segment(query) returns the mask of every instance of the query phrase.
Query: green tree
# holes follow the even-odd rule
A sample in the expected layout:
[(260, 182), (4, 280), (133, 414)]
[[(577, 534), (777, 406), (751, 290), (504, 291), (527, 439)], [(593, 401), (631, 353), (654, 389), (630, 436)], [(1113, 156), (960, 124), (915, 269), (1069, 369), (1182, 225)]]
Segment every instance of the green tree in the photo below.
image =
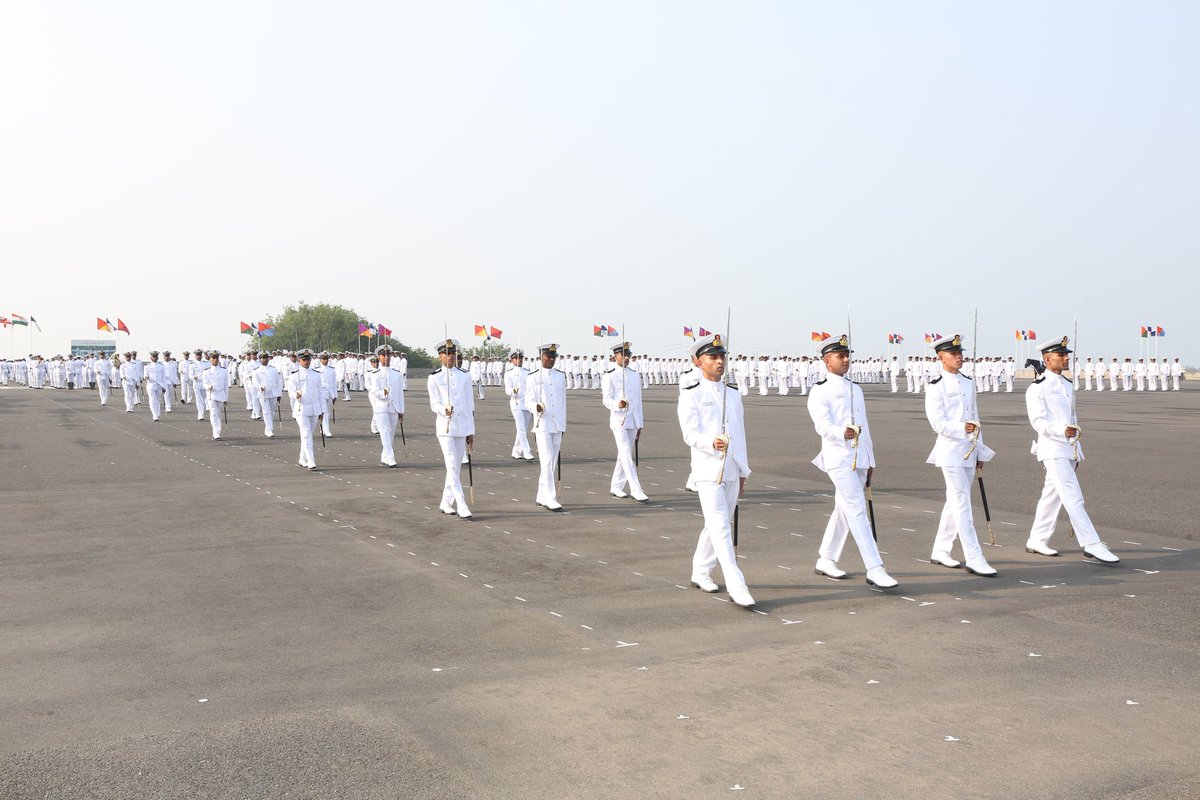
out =
[(301, 301), (295, 305), (285, 306), (281, 313), (268, 316), (264, 319), (275, 327), (275, 336), (261, 339), (249, 337), (245, 350), (253, 349), (257, 343), (270, 348), (299, 349), (307, 347), (316, 350), (363, 352), (383, 344), (390, 344), (394, 349), (406, 352), (410, 368), (433, 367), (434, 361), (424, 349), (412, 349), (393, 337), (359, 337), (358, 326), (365, 318), (352, 309), (324, 303), (311, 305)]
[(463, 347), (463, 354), (468, 359), (477, 356), (482, 359), (486, 360), (491, 359), (506, 359), (511, 348), (503, 343), (488, 339), (482, 344), (472, 347)]

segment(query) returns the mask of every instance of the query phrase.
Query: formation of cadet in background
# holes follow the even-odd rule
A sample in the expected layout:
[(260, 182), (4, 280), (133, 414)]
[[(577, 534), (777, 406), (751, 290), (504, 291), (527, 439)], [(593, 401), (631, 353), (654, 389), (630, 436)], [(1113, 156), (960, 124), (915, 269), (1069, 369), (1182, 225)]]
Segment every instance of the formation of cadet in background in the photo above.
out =
[[(866, 583), (884, 590), (899, 585), (885, 570), (875, 539), (871, 484), (876, 463), (861, 383), (885, 383), (896, 392), (923, 394), (936, 445), (926, 462), (942, 470), (947, 495), (930, 557), (931, 564), (992, 578), (998, 573), (985, 559), (974, 525), (971, 496), (974, 480), (983, 494), (983, 465), (996, 454), (984, 443), (977, 392), (1012, 392), (1018, 369), (1013, 357), (964, 358), (961, 336), (943, 337), (932, 343), (933, 356), (852, 359), (847, 336), (825, 342), (816, 356), (728, 356), (719, 334), (698, 338), (685, 358), (635, 356), (628, 341), (615, 345), (609, 357), (560, 356), (556, 343), (539, 345), (536, 365), (527, 369), (523, 350), (511, 350), (507, 359), (464, 359), (457, 339), (444, 339), (435, 346), (441, 366), (427, 377), (426, 390), (446, 471), (439, 512), (465, 519), (473, 518), (461, 480), (462, 465), (470, 467), (474, 440), (474, 402), (495, 386), (505, 393), (516, 428), (511, 457), (533, 462), (532, 431), (540, 470), (535, 503), (549, 511), (560, 512), (561, 446), (567, 423), (567, 391), (599, 391), (615, 441), (616, 460), (609, 490), (613, 498), (649, 502), (637, 474), (637, 447), (644, 424), (642, 392), (656, 387), (677, 386), (679, 428), (692, 456), (687, 488), (699, 496), (704, 522), (693, 558), (690, 584), (708, 593), (721, 590), (711, 573), (719, 565), (731, 602), (746, 609), (755, 605), (736, 560), (738, 502), (750, 473), (741, 399), (752, 391), (803, 394), (822, 448), (812, 463), (827, 475), (834, 487), (834, 507), (813, 568), (817, 574), (840, 581), (849, 574), (838, 566), (846, 540), (853, 537), (864, 564)], [(395, 468), (394, 441), (398, 426), (403, 440), (408, 361), (385, 344), (373, 354), (277, 350), (238, 356), (197, 349), (176, 360), (168, 350), (140, 361), (136, 352), (1, 361), (0, 385), (97, 390), (102, 407), (118, 389), (129, 414), (145, 399), (154, 422), (180, 404), (194, 407), (198, 422), (208, 416), (214, 440), (221, 439), (231, 390), (240, 386), (249, 418), (263, 421), (265, 437), (274, 438), (284, 396), (300, 436), (299, 466), (316, 471), (314, 436), (332, 437), (337, 402), (364, 392), (372, 405), (371, 432), (381, 438), (381, 466)], [(1048, 545), (1060, 510), (1065, 508), (1085, 558), (1110, 566), (1120, 561), (1101, 540), (1084, 507), (1075, 467), (1084, 459), (1075, 404), (1076, 390), (1144, 391), (1179, 390), (1184, 371), (1178, 359), (1088, 359), (1071, 371), (1069, 341), (1066, 337), (1042, 345), (1038, 376), (1026, 389), (1027, 414), (1039, 438), (1032, 451), (1047, 473), (1026, 546), (1027, 553), (1051, 557), (1060, 555)], [(956, 540), (962, 546), (963, 562), (950, 555)]]

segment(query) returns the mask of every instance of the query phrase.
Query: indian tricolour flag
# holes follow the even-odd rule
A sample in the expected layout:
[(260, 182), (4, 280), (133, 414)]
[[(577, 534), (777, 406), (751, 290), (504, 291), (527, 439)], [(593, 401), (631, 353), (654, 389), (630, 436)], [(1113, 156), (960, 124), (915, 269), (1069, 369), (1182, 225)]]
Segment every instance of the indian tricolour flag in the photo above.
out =
[(15, 326), (28, 326), (28, 319), (21, 315), (12, 312), (11, 317), (11, 324)]

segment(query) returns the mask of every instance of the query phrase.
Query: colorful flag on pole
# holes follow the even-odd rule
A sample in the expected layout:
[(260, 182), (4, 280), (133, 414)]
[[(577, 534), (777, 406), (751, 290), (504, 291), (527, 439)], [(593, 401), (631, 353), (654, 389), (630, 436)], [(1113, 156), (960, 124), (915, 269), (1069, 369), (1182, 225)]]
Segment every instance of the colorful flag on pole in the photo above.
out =
[(897, 344), (901, 343), (904, 341), (904, 337), (902, 335), (898, 334), (894, 334), (895, 338)]
[(1156, 326), (1156, 335), (1159, 337), (1165, 336), (1165, 329), (1160, 326)]
[(824, 340), (822, 338), (821, 332), (815, 331), (811, 331), (811, 342), (818, 343)]
[(123, 332), (129, 335), (130, 331), (123, 321), (118, 317), (116, 328), (117, 332)]
[(686, 337), (695, 340), (695, 335), (692, 329), (687, 326), (683, 326), (683, 335)]
[(28, 320), (23, 316), (12, 312), (11, 317), (11, 324), (15, 326), (28, 326)]
[(620, 336), (620, 332), (617, 327), (610, 325), (608, 328), (608, 336), (612, 337), (616, 336)]
[(489, 326), (489, 331), (490, 337), (498, 340), (502, 338), (503, 331), (493, 326)]
[(1031, 329), (1026, 332), (1027, 339), (1031, 341), (1036, 341), (1037, 335), (1034, 330)]
[(39, 324), (36, 319), (31, 314), (30, 321), (37, 329), (40, 333), (42, 330)]
[(259, 337), (271, 337), (275, 335), (275, 326), (269, 323), (259, 321), (257, 324), (257, 329)]
[(358, 330), (358, 337), (369, 337), (374, 335), (371, 331), (370, 327), (364, 323), (359, 323)]
[(393, 332), (392, 329), (388, 328), (381, 323), (378, 323), (377, 326), (378, 336), (384, 337), (391, 336)]
[(107, 331), (110, 332), (114, 330), (110, 322), (105, 319), (97, 317), (97, 330)]
[(242, 321), (240, 324), (240, 333), (253, 335), (256, 331), (255, 326), (249, 324)]
[(711, 335), (711, 332), (707, 330), (702, 327), (699, 327), (698, 334), (701, 337), (703, 337)]
[(593, 335), (597, 337), (604, 336), (606, 333), (606, 331), (602, 330), (602, 326), (598, 325), (593, 325)]
[(929, 333), (924, 333), (924, 341), (931, 344), (934, 339), (933, 335)]
[(12, 322), (6, 317), (0, 317), (0, 327), (8, 327), (12, 325)]
[(474, 325), (474, 334), (476, 337), (485, 338), (488, 336), (486, 326), (480, 325)]

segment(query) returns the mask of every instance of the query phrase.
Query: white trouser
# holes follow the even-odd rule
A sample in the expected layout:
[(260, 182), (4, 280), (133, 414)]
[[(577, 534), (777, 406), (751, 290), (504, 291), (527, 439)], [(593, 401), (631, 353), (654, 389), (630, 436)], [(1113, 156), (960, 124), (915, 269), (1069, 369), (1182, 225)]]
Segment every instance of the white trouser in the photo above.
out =
[(299, 463), (303, 466), (315, 466), (314, 443), (314, 431), (318, 423), (318, 415), (314, 414), (307, 415), (301, 414), (294, 417), (298, 425), (300, 436), (300, 450)]
[(250, 401), (251, 419), (258, 419), (267, 411), (266, 404), (267, 399), (264, 391), (257, 387), (250, 393)]
[(950, 555), (956, 536), (961, 540), (964, 559), (968, 563), (985, 560), (974, 525), (971, 498), (972, 483), (975, 470), (972, 466), (961, 467), (951, 466), (941, 468), (946, 484), (946, 498), (932, 550), (933, 557)]
[(325, 437), (332, 437), (333, 433), (331, 428), (332, 418), (332, 398), (323, 400), (324, 408), (322, 418), (322, 425)]
[(254, 399), (256, 394), (250, 387), (242, 386), (245, 397), (245, 408), (253, 413), (254, 409)]
[(1110, 376), (1110, 391), (1118, 391), (1118, 374), (1114, 374)]
[(350, 392), (350, 385), (348, 381), (343, 380), (342, 385), (344, 395), (343, 399), (348, 401), (351, 399)]
[(381, 455), (381, 462), (390, 465), (395, 465), (394, 444), (394, 439), (399, 417), (398, 413), (388, 410), (386, 411), (373, 413), (375, 424), (378, 431), (382, 446)]
[(555, 470), (560, 453), (562, 433), (551, 433), (543, 431), (535, 431), (535, 439), (537, 443), (540, 470), (536, 502), (545, 505), (558, 503), (555, 479)]
[(1046, 478), (1042, 494), (1036, 508), (1034, 521), (1029, 536), (1029, 542), (1046, 545), (1053, 534), (1060, 509), (1065, 508), (1080, 546), (1088, 546), (1101, 541), (1085, 509), (1083, 496), (1075, 470), (1076, 462), (1067, 458), (1052, 458), (1042, 462), (1046, 472)]
[(466, 500), (464, 496), (461, 478), (461, 467), (466, 451), (466, 436), (451, 436), (439, 434), (437, 438), (443, 454), (446, 473), (441, 502), (442, 506), (453, 504), (460, 510), (466, 507)]
[(512, 453), (513, 458), (532, 458), (532, 452), (528, 437), (528, 430), (532, 422), (532, 413), (519, 406), (513, 406), (510, 402), (510, 410), (514, 419), (516, 432)]
[(107, 405), (110, 395), (110, 384), (105, 381), (98, 381), (97, 384), (101, 405)]
[(890, 377), (891, 389), (892, 394), (898, 392), (897, 378), (897, 374), (893, 372)]
[(478, 399), (486, 399), (484, 391), (484, 384), (482, 380), (476, 382), (475, 387), (476, 387)]
[(1173, 391), (1180, 391), (1180, 376), (1176, 375), (1172, 376), (1173, 384)]
[(612, 429), (617, 449), (617, 458), (610, 486), (612, 493), (622, 492), (627, 481), (632, 495), (644, 495), (637, 473), (633, 455), (634, 446), (637, 435), (637, 429), (631, 428)]
[(264, 392), (256, 392), (256, 403), (264, 421), (264, 434), (267, 436), (274, 436), (275, 412), (275, 399), (271, 397), (266, 396)]
[(136, 385), (132, 381), (124, 380), (122, 382), (125, 403), (127, 411), (132, 411), (137, 399), (137, 392)]
[(860, 552), (865, 567), (868, 571), (883, 564), (873, 536), (868, 516), (864, 490), (868, 472), (867, 468), (851, 469), (847, 466), (833, 469), (826, 472), (835, 487), (835, 507), (828, 524), (819, 551), (819, 557), (836, 562), (840, 559), (848, 534), (852, 534)]
[(1144, 391), (1145, 387), (1145, 377), (1142, 375), (1135, 376), (1136, 384), (1136, 391)]
[(705, 526), (700, 533), (693, 559), (692, 575), (697, 577), (710, 576), (712, 568), (719, 564), (725, 580), (727, 591), (733, 592), (746, 588), (745, 578), (737, 563), (732, 541), (732, 522), (737, 503), (740, 482), (737, 478), (719, 483), (712, 481), (696, 481)]
[(174, 389), (174, 385), (168, 384), (163, 387), (164, 411), (169, 413), (172, 411), (174, 400), (173, 401)]
[(197, 381), (193, 381), (193, 395), (197, 412), (197, 420), (203, 420), (207, 403), (206, 393), (202, 384)]
[(180, 391), (180, 403), (186, 403), (191, 399), (192, 393), (192, 382), (185, 376), (181, 376)]
[(152, 417), (155, 421), (160, 417), (162, 410), (163, 386), (152, 383), (147, 383), (148, 402)]
[(213, 399), (210, 397), (207, 401), (209, 411), (210, 421), (214, 438), (219, 437), (222, 431), (223, 420), (224, 402)]
[(907, 393), (915, 393), (915, 377), (910, 373), (906, 375), (907, 381)]

